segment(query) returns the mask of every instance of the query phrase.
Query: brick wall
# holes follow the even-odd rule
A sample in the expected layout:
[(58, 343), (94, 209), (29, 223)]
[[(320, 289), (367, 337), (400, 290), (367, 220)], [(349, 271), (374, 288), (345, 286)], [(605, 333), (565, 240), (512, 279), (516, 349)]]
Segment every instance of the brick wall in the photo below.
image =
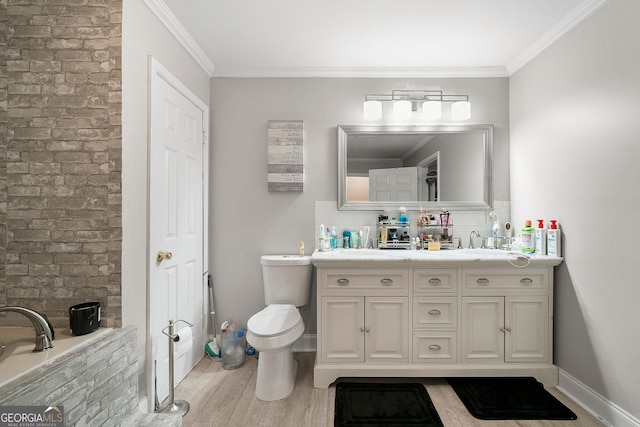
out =
[(98, 300), (103, 308), (103, 326), (120, 326), (121, 316), (120, 254), (121, 250), (121, 22), (122, 0), (0, 0), (6, 6), (5, 39), (0, 39), (0, 48), (6, 51), (5, 83), (0, 92), (0, 106), (6, 98), (6, 125), (0, 120), (4, 140), (0, 152), (0, 220), (0, 239), (6, 239), (0, 253), (3, 258), (0, 274), (0, 305), (23, 305), (42, 311), (57, 325), (66, 325), (68, 307), (77, 303)]

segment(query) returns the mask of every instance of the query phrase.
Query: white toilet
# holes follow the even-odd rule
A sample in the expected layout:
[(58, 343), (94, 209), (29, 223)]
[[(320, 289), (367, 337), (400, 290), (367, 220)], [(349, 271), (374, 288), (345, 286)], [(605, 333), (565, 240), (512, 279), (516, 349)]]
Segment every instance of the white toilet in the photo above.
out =
[(312, 269), (310, 256), (275, 255), (261, 257), (261, 261), (266, 308), (253, 315), (247, 322), (247, 342), (259, 352), (257, 377), (255, 394), (260, 400), (271, 401), (283, 399), (290, 395), (294, 387), (297, 365), (292, 354), (292, 347), (296, 340), (302, 336), (305, 327), (301, 316), (297, 307), (306, 305), (309, 301)]

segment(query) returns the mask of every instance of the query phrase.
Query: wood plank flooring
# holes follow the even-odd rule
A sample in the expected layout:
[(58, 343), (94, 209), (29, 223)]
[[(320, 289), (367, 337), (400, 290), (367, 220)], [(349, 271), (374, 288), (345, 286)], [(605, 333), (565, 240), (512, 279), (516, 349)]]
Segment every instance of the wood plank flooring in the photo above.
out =
[[(190, 410), (183, 419), (183, 427), (216, 427), (220, 426), (239, 427), (333, 427), (335, 386), (324, 389), (314, 389), (313, 384), (313, 367), (316, 353), (293, 353), (298, 363), (298, 371), (294, 392), (286, 399), (275, 402), (262, 402), (254, 396), (257, 365), (256, 357), (248, 357), (244, 365), (236, 370), (223, 370), (220, 362), (205, 357), (178, 386), (175, 391), (175, 398), (188, 401), (190, 405)], [(591, 415), (556, 389), (550, 389), (551, 393), (578, 415), (578, 419), (574, 421), (553, 421), (549, 420), (531, 421), (525, 420), (487, 421), (479, 420), (470, 415), (446, 381), (442, 379), (427, 378), (423, 379), (398, 379), (394, 381), (419, 381), (425, 385), (445, 427), (599, 427), (604, 425)]]

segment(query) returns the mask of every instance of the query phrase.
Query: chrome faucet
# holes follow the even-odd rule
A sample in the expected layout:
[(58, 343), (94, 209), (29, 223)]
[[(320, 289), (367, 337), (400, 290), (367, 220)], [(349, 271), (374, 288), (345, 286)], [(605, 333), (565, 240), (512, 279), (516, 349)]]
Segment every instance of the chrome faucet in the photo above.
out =
[(35, 347), (33, 352), (41, 352), (53, 348), (52, 341), (55, 336), (53, 328), (49, 322), (44, 316), (33, 310), (24, 307), (14, 306), (7, 306), (5, 307), (0, 307), (0, 313), (5, 312), (12, 312), (19, 313), (27, 317), (32, 323), (34, 327), (36, 335), (35, 340)]
[(469, 244), (468, 248), (471, 249), (475, 249), (474, 238), (475, 237), (481, 237), (480, 233), (476, 230), (472, 230), (470, 234), (469, 240)]

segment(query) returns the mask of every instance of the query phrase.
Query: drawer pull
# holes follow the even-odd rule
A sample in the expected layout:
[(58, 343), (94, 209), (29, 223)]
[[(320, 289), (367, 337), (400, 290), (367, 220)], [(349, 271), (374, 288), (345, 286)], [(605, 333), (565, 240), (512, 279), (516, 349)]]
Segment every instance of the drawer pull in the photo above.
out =
[(533, 280), (530, 278), (522, 278), (521, 280), (520, 278), (520, 283), (524, 284), (525, 285), (529, 285), (533, 283)]
[(389, 278), (383, 278), (385, 279), (381, 279), (380, 283), (383, 285), (388, 286), (392, 285), (393, 284), (393, 280)]
[(477, 284), (484, 285), (489, 284), (490, 282), (490, 280), (486, 278), (479, 278), (476, 280)]
[(428, 314), (433, 315), (441, 315), (441, 311), (437, 309), (431, 309), (433, 310), (429, 310)]
[(437, 278), (433, 278), (429, 279), (428, 283), (431, 284), (440, 284), (442, 283), (441, 279)]
[(441, 350), (441, 346), (436, 344), (429, 345), (429, 349), (434, 351), (439, 350)]
[(336, 283), (341, 286), (347, 286), (349, 284), (349, 280), (345, 278), (339, 278)]

